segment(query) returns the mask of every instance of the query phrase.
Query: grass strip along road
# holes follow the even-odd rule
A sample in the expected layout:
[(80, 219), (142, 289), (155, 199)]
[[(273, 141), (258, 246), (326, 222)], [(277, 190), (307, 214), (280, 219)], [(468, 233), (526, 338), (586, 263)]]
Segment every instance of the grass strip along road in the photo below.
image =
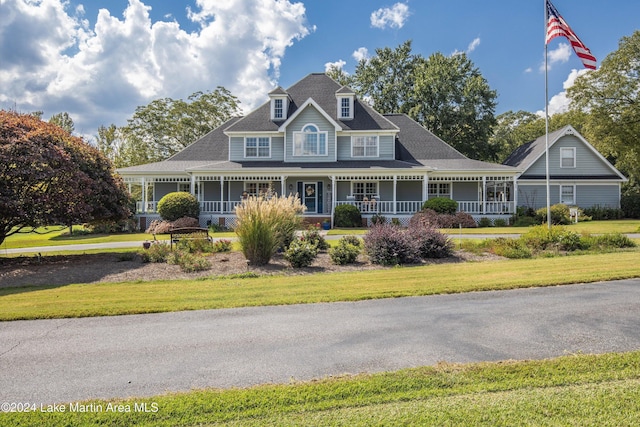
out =
[(439, 264), (416, 267), (405, 267), (359, 272), (288, 276), (274, 276), (246, 277), (240, 276), (190, 280), (88, 284), (76, 284), (64, 286), (4, 288), (0, 290), (0, 320), (78, 317), (256, 306), (345, 301), (491, 290), (497, 290), (591, 282), (640, 277), (640, 266), (637, 249), (612, 253), (564, 256), (523, 260), (509, 260), (452, 264)]

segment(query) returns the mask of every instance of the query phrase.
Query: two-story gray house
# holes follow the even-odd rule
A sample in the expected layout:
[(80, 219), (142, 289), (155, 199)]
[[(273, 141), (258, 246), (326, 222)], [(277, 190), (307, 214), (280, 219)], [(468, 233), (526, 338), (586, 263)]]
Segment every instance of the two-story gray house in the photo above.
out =
[(156, 217), (156, 202), (172, 191), (189, 191), (197, 197), (201, 206), (201, 225), (215, 223), (232, 227), (235, 220), (234, 209), (245, 197), (263, 192), (270, 188), (278, 194), (298, 194), (307, 209), (305, 215), (310, 222), (332, 218), (335, 207), (342, 204), (356, 205), (366, 219), (377, 213), (406, 223), (428, 198), (447, 197), (458, 201), (459, 209), (476, 217), (507, 218), (514, 213), (517, 202), (517, 178), (523, 170), (513, 165), (488, 163), (469, 159), (404, 114), (380, 114), (358, 98), (352, 90), (339, 84), (323, 73), (313, 73), (286, 89), (279, 87), (268, 94), (268, 101), (245, 116), (230, 120), (165, 161), (117, 170), (129, 186), (140, 186), (141, 199), (137, 205), (141, 228)]

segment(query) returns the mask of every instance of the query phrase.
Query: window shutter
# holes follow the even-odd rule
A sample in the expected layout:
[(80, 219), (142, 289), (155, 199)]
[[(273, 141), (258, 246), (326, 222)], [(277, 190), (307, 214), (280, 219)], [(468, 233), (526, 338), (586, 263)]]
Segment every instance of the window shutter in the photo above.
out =
[(321, 181), (317, 182), (317, 212), (319, 213), (323, 213), (323, 183), (324, 182)]

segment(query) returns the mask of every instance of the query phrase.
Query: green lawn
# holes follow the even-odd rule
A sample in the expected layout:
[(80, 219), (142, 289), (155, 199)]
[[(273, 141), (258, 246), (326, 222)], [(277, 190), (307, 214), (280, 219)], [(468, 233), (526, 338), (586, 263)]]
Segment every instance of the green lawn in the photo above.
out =
[(266, 276), (250, 278), (235, 277), (206, 279), (69, 285), (65, 286), (7, 288), (0, 289), (0, 320), (76, 317), (223, 308), (235, 307), (360, 300), (381, 298), (545, 286), (640, 277), (639, 249), (632, 249), (613, 253), (564, 256), (523, 260), (510, 260), (393, 268), (358, 272), (286, 276)]
[[(540, 361), (503, 362), (460, 365), (441, 363), (437, 365), (386, 373), (352, 376), (281, 385), (266, 385), (243, 389), (197, 391), (123, 400), (83, 402), (84, 407), (94, 407), (90, 413), (70, 412), (71, 406), (65, 403), (65, 413), (36, 412), (0, 414), (0, 420), (4, 425), (21, 426), (57, 425), (74, 426), (110, 425), (115, 426), (203, 426), (207, 425), (248, 426), (368, 426), (376, 425), (463, 426), (529, 425), (542, 426), (573, 425), (610, 426), (640, 425), (640, 351), (620, 354), (588, 355), (573, 355)], [(109, 410), (109, 404), (131, 408), (129, 413), (117, 413)], [(150, 412), (134, 411), (145, 403)]]

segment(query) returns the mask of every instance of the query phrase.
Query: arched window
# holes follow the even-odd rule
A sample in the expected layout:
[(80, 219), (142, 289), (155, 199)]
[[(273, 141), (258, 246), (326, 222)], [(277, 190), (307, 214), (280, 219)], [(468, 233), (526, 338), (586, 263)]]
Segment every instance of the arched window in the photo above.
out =
[(327, 156), (327, 132), (321, 132), (317, 126), (313, 124), (306, 124), (300, 132), (294, 132), (294, 156)]

